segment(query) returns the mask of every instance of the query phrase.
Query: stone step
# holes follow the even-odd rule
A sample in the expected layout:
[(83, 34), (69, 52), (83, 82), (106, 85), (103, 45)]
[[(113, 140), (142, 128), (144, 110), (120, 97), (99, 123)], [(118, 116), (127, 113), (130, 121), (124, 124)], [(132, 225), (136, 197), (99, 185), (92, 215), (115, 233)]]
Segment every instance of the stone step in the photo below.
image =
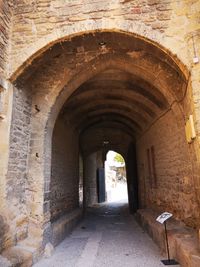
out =
[[(170, 220), (167, 224), (168, 236), (170, 253), (171, 257), (175, 258), (179, 262), (182, 267), (200, 267), (200, 253), (198, 245), (198, 238), (197, 234), (195, 230), (186, 226), (180, 221), (174, 219), (170, 219)], [(152, 238), (158, 245), (163, 253), (167, 252), (166, 251), (166, 245), (164, 231), (164, 226), (157, 222), (156, 223), (156, 219), (158, 215), (156, 212), (149, 209), (147, 210), (143, 209), (137, 211), (136, 218), (139, 223), (149, 234)]]

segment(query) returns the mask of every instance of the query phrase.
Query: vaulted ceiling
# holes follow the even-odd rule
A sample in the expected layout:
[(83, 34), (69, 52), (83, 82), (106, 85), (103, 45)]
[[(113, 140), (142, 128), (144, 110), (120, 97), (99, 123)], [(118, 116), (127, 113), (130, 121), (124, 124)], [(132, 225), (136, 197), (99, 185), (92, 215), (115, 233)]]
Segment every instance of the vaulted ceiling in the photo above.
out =
[[(18, 80), (25, 82), (29, 81), (31, 85), (32, 90), (39, 94), (44, 93), (49, 90), (54, 90), (51, 86), (57, 87), (62, 85), (63, 96), (60, 102), (60, 115), (64, 118), (65, 122), (73, 126), (79, 133), (82, 146), (86, 150), (89, 146), (93, 150), (101, 145), (105, 138), (110, 140), (114, 138), (114, 133), (119, 132), (119, 140), (113, 143), (122, 142), (128, 136), (134, 140), (142, 133), (164, 112), (169, 108), (172, 102), (180, 100), (184, 95), (186, 87), (186, 79), (173, 57), (162, 48), (141, 37), (123, 33), (115, 32), (98, 32), (84, 34), (60, 41), (43, 51), (30, 65), (24, 72)], [(91, 134), (95, 135), (95, 131), (97, 136), (101, 135), (101, 138), (86, 145), (84, 140), (88, 138)], [(125, 134), (124, 139), (121, 135), (122, 131)]]

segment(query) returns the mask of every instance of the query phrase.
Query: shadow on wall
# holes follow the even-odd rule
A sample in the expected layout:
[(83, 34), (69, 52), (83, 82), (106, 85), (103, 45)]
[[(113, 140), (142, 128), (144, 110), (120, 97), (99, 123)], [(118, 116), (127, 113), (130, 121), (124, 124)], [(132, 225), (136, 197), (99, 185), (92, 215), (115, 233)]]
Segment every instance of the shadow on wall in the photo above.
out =
[(9, 227), (6, 223), (5, 218), (4, 219), (2, 215), (0, 215), (0, 254), (2, 251), (6, 246), (6, 244), (8, 240), (8, 233)]

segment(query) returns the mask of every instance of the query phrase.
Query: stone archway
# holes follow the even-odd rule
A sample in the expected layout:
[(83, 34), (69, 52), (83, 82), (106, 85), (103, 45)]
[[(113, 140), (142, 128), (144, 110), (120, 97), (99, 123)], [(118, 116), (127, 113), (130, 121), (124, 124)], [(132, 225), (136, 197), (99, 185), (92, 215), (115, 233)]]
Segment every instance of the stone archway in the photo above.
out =
[[(17, 162), (17, 171), (19, 175), (19, 183), (16, 184), (16, 188), (20, 187), (24, 189), (15, 195), (11, 194), (7, 197), (13, 207), (18, 205), (18, 210), (22, 211), (27, 221), (21, 238), (37, 234), (41, 247), (51, 240), (50, 203), (51, 164), (52, 140), (53, 130), (59, 118), (64, 117), (69, 122), (68, 126), (76, 129), (78, 135), (85, 133), (90, 138), (89, 131), (100, 125), (101, 130), (111, 127), (124, 132), (135, 141), (139, 156), (139, 166), (143, 164), (147, 165), (145, 151), (153, 146), (157, 147), (160, 154), (156, 156), (162, 158), (166, 156), (159, 144), (165, 142), (168, 148), (167, 138), (171, 137), (172, 143), (168, 152), (170, 157), (174, 157), (181, 167), (184, 160), (191, 166), (191, 160), (188, 156), (180, 158), (181, 150), (185, 156), (188, 150), (184, 132), (185, 116), (190, 108), (187, 100), (189, 75), (181, 63), (174, 59), (171, 53), (145, 38), (129, 33), (103, 31), (85, 33), (54, 44), (46, 50), (41, 52), (15, 81), (15, 88), (12, 126), (11, 135), (11, 153), (16, 151), (16, 158), (10, 156), (8, 176), (8, 181), (13, 181), (15, 177), (12, 171), (12, 165)], [(158, 189), (150, 188), (148, 195), (150, 206), (167, 206), (166, 199), (163, 199)], [(179, 194), (180, 199), (190, 199), (190, 205), (198, 206), (196, 196), (191, 199), (195, 192), (195, 183), (191, 182), (191, 192)], [(188, 168), (187, 170), (169, 174), (172, 179), (178, 178), (177, 187), (179, 182), (184, 180), (184, 176), (193, 177), (192, 169)], [(175, 203), (172, 199), (169, 206), (171, 210), (175, 211), (177, 218), (186, 219), (187, 214), (180, 213), (179, 206), (180, 202)], [(82, 145), (83, 150), (89, 149), (88, 153), (98, 151), (99, 147), (98, 140), (94, 138), (93, 145), (86, 143), (86, 148)], [(139, 172), (140, 201), (142, 205), (146, 202), (144, 198), (142, 184), (144, 179)], [(199, 215), (195, 210), (190, 216), (193, 223)], [(150, 175), (146, 172), (145, 183), (149, 183)], [(160, 166), (171, 163), (169, 157), (166, 163), (160, 162)], [(177, 149), (173, 155), (171, 149), (177, 145)], [(165, 177), (158, 167), (158, 175)], [(160, 139), (159, 143), (153, 137), (157, 135)], [(170, 132), (170, 128), (175, 130), (175, 136)], [(128, 152), (128, 142), (123, 151)], [(17, 132), (17, 143), (13, 139)], [(158, 134), (162, 128), (162, 137)], [(20, 121), (21, 130), (17, 129)], [(147, 142), (143, 141), (145, 134)], [(161, 201), (156, 203), (156, 197)], [(14, 234), (18, 228), (17, 223)], [(167, 184), (162, 181), (162, 186)], [(112, 138), (117, 141), (112, 134)]]

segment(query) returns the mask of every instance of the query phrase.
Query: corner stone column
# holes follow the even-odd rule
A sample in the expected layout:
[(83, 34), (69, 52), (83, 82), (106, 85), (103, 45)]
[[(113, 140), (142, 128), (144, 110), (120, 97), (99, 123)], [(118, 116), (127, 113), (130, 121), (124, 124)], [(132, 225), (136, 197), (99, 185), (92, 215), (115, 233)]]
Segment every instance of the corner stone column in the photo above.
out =
[(97, 164), (97, 154), (95, 153), (93, 153), (83, 159), (83, 172), (84, 186), (83, 190), (84, 194), (84, 198), (83, 203), (84, 201), (84, 207), (87, 207), (97, 203), (97, 184), (96, 180)]
[[(199, 173), (200, 167), (200, 155), (199, 151), (200, 143), (200, 96), (199, 83), (200, 65), (200, 61), (198, 64), (194, 65), (191, 71), (191, 72), (192, 92), (194, 101), (195, 121), (195, 125), (197, 133), (197, 143), (194, 147), (194, 151), (196, 152), (196, 160), (192, 162), (195, 166), (194, 180), (195, 181), (196, 193), (199, 206), (200, 204), (200, 177)], [(198, 229), (199, 231), (199, 252), (200, 250), (200, 228)]]
[[(1, 150), (0, 157), (0, 206), (1, 216), (7, 210), (6, 205), (6, 184), (7, 180), (6, 177), (8, 168), (9, 150), (10, 134), (10, 130), (12, 118), (13, 93), (13, 88), (12, 84), (0, 76), (0, 152)], [(9, 207), (9, 202), (8, 205)]]

